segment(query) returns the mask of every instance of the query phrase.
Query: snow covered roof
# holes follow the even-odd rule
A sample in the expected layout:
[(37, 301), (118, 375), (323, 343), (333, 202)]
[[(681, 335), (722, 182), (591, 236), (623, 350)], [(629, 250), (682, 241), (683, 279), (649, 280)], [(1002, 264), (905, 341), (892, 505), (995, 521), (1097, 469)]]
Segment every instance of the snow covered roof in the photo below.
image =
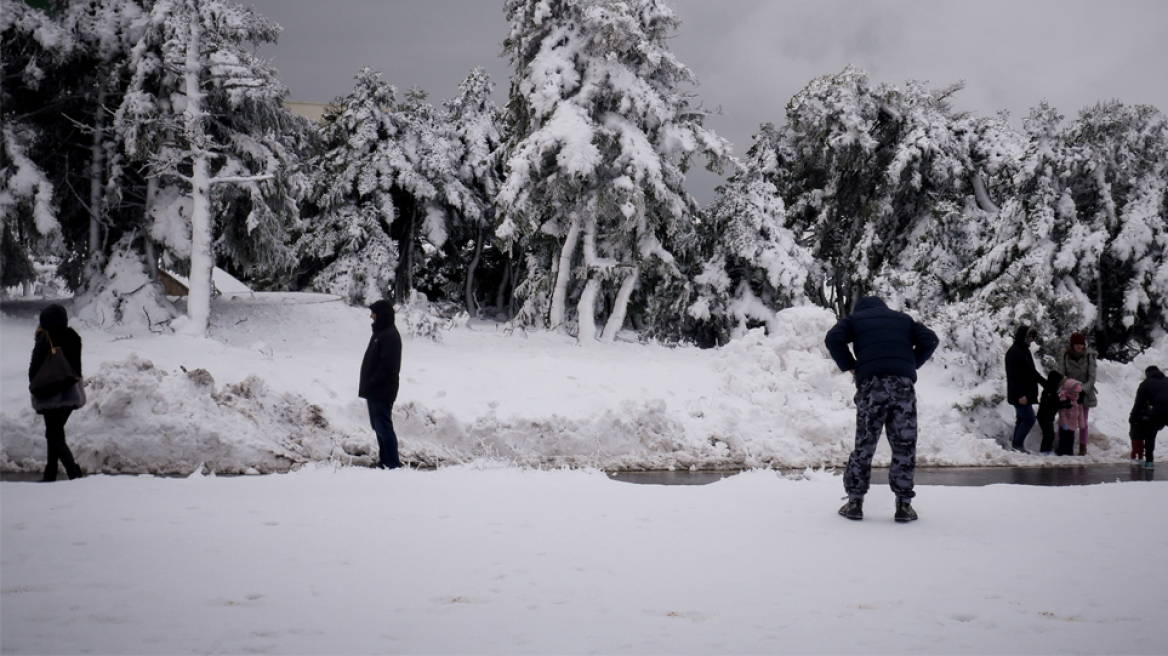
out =
[[(212, 272), (212, 282), (216, 288), (222, 293), (243, 293), (252, 291), (248, 286), (219, 267), (215, 267)], [(187, 289), (189, 289), (189, 280), (186, 278), (171, 271), (165, 270), (159, 270), (178, 282)]]

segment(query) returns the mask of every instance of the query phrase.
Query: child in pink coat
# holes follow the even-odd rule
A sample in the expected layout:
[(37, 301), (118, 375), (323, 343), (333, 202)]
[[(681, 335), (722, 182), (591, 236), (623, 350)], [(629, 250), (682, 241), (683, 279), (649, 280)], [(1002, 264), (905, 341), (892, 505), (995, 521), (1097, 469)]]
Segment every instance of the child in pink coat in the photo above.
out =
[(1080, 382), (1072, 378), (1068, 378), (1064, 381), (1062, 389), (1059, 393), (1059, 400), (1069, 401), (1069, 407), (1061, 407), (1058, 412), (1059, 437), (1058, 442), (1060, 448), (1068, 444), (1067, 449), (1059, 448), (1059, 455), (1073, 455), (1074, 437), (1084, 423), (1084, 412), (1083, 407), (1078, 400), (1083, 388)]

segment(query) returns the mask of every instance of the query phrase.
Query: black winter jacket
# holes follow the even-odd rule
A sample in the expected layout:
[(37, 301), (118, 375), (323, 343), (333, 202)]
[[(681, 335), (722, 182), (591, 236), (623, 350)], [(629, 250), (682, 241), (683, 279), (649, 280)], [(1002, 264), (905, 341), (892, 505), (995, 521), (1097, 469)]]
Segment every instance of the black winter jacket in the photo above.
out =
[(1064, 378), (1062, 374), (1056, 371), (1050, 371), (1045, 379), (1040, 377), (1042, 388), (1037, 415), (1038, 421), (1053, 421), (1059, 409), (1071, 407), (1071, 402), (1059, 398), (1059, 394)]
[(1156, 367), (1150, 367), (1147, 371), (1145, 379), (1138, 388), (1132, 410), (1129, 416), (1129, 423), (1135, 424), (1147, 419), (1168, 419), (1168, 377)]
[(29, 366), (28, 376), (30, 384), (50, 352), (50, 340), (53, 347), (63, 348), (66, 359), (72, 367), (77, 376), (83, 376), (82, 367), (82, 341), (80, 335), (67, 326), (68, 320), (66, 311), (61, 305), (53, 304), (42, 311)]
[(1039, 385), (1043, 380), (1037, 370), (1026, 337), (1033, 329), (1028, 326), (1020, 326), (1016, 331), (1013, 344), (1007, 351), (1005, 357), (1005, 364), (1007, 383), (1007, 402), (1011, 405), (1021, 405), (1020, 399), (1025, 396), (1027, 405), (1035, 404), (1038, 400), (1039, 394)]
[[(859, 299), (852, 314), (840, 320), (826, 335), (825, 344), (833, 359), (842, 371), (854, 370), (857, 385), (871, 376), (884, 375), (902, 376), (917, 381), (916, 371), (927, 362), (939, 344), (938, 338), (934, 332), (906, 314), (889, 309), (881, 299), (876, 297), (864, 297)], [(854, 357), (849, 343), (855, 351)]]
[(393, 307), (386, 301), (379, 301), (371, 308), (377, 316), (372, 328), (373, 333), (363, 359), (360, 374), (359, 397), (393, 405), (398, 394), (402, 347), (401, 337), (394, 323)]

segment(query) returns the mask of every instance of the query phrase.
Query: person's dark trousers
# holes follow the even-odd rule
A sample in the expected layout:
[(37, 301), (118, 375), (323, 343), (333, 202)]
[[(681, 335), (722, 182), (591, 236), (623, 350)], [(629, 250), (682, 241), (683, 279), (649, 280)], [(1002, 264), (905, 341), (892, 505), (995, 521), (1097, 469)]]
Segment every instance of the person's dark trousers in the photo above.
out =
[(1054, 426), (1054, 416), (1048, 416), (1040, 410), (1037, 417), (1037, 421), (1042, 433), (1041, 445), (1039, 450), (1044, 453), (1052, 451), (1056, 442), (1057, 435)]
[(1014, 406), (1016, 413), (1016, 424), (1012, 441), (1012, 447), (1016, 450), (1022, 450), (1026, 438), (1036, 422), (1037, 421), (1033, 405), (1018, 405)]
[(42, 481), (55, 481), (58, 473), (58, 461), (63, 465), (69, 478), (74, 479), (81, 476), (80, 467), (76, 464), (72, 453), (66, 442), (66, 437), (64, 427), (73, 412), (72, 408), (44, 410), (43, 416), (46, 425), (47, 461)]
[(389, 469), (402, 467), (398, 452), (398, 443), (392, 421), (392, 404), (389, 404), (367, 399), (367, 404), (371, 425), (377, 436), (379, 448), (379, 467)]
[(915, 390), (911, 379), (899, 376), (873, 376), (861, 382), (855, 396), (857, 415), (855, 446), (844, 473), (844, 486), (850, 500), (862, 500), (868, 491), (871, 477), (871, 464), (882, 430), (886, 430), (892, 453), (889, 475), (889, 484), (897, 499), (907, 501), (914, 497), (913, 485), (917, 431), (917, 416)]
[(1154, 418), (1150, 423), (1149, 428), (1144, 436), (1144, 456), (1146, 462), (1154, 462), (1154, 456), (1155, 444), (1158, 433), (1168, 424), (1168, 419), (1164, 418)]

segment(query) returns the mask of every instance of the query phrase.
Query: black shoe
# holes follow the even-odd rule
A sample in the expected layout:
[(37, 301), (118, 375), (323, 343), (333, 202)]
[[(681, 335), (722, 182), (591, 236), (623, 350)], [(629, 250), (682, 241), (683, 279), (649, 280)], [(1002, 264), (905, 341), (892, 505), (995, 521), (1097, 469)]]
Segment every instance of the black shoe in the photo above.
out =
[(840, 508), (838, 512), (840, 515), (852, 520), (863, 520), (862, 500), (849, 500), (845, 505)]
[(909, 501), (897, 501), (894, 520), (902, 523), (917, 520), (918, 516)]

